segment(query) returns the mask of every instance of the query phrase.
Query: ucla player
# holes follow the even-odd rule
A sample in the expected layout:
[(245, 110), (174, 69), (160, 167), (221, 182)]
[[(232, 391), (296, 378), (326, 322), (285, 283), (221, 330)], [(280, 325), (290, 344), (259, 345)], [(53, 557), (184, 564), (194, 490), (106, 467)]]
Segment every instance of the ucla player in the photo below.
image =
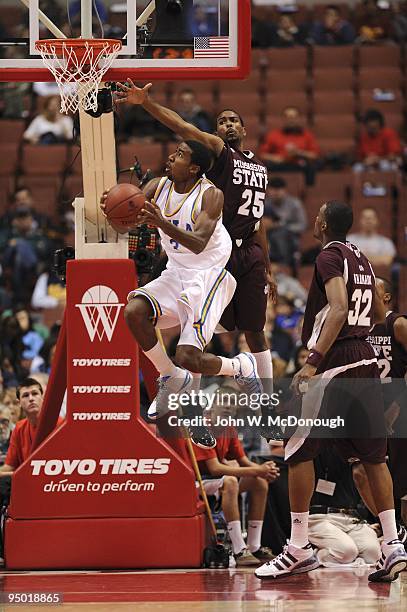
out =
[[(217, 117), (216, 134), (209, 134), (184, 121), (177, 113), (155, 102), (149, 95), (150, 83), (143, 88), (137, 87), (129, 78), (126, 84), (118, 83), (117, 101), (140, 105), (156, 119), (183, 138), (199, 141), (214, 153), (215, 160), (207, 176), (224, 195), (223, 222), (232, 239), (232, 249), (227, 268), (237, 282), (235, 294), (222, 316), (220, 324), (227, 331), (238, 330), (244, 332), (248, 346), (255, 358), (259, 375), (267, 392), (271, 394), (273, 373), (271, 355), (264, 332), (268, 293), (275, 299), (276, 289), (270, 265), (266, 235), (262, 220), (267, 183), (267, 167), (249, 151), (243, 150), (243, 142), (246, 135), (243, 119), (234, 109), (224, 109)], [(267, 439), (281, 437), (281, 432), (278, 427), (267, 424), (271, 408), (263, 405), (263, 424), (259, 432)]]
[[(169, 156), (166, 168), (166, 176), (151, 180), (144, 189), (148, 200), (138, 219), (139, 224), (145, 223), (157, 227), (168, 259), (167, 267), (157, 279), (130, 293), (125, 311), (126, 321), (133, 335), (145, 353), (160, 373), (158, 395), (149, 412), (150, 417), (162, 416), (168, 409), (168, 394), (188, 392), (193, 387), (193, 374), (234, 376), (248, 391), (261, 392), (261, 386), (257, 378), (256, 361), (250, 353), (243, 353), (232, 359), (220, 357), (204, 352), (224, 310), (232, 298), (236, 285), (235, 278), (224, 268), (231, 254), (231, 239), (222, 222), (223, 194), (203, 174), (208, 171), (213, 160), (211, 152), (201, 143), (189, 140), (179, 144), (175, 152)], [(182, 327), (174, 364), (166, 354), (158, 341), (155, 328), (170, 328), (178, 325)], [(215, 437), (204, 427), (190, 428), (192, 440), (200, 447), (211, 448), (216, 445)]]

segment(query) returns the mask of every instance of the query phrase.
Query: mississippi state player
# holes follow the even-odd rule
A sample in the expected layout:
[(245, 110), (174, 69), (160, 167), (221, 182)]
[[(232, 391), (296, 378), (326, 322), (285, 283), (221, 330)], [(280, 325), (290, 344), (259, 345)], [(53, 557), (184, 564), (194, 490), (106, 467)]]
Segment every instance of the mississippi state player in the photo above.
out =
[[(394, 493), (395, 499), (400, 500), (401, 508), (401, 515), (403, 522), (407, 525), (407, 471), (405, 467), (405, 459), (407, 452), (407, 439), (404, 434), (407, 421), (406, 401), (407, 397), (405, 376), (407, 372), (407, 316), (392, 310), (392, 286), (386, 279), (376, 278), (376, 284), (377, 296), (382, 302), (385, 312), (385, 320), (375, 325), (367, 338), (374, 350), (377, 357), (381, 379), (386, 413), (386, 420), (393, 436), (388, 439), (389, 468), (393, 479)], [(364, 502), (375, 517), (377, 512), (363, 465), (358, 463), (353, 466), (353, 475), (355, 483)], [(398, 535), (405, 547), (407, 546), (407, 534), (404, 527), (400, 527)]]
[[(353, 223), (352, 209), (343, 202), (329, 201), (321, 207), (315, 222), (314, 235), (321, 243), (323, 248), (317, 259), (304, 317), (302, 341), (310, 351), (306, 364), (293, 378), (293, 387), (299, 393), (302, 385), (318, 374), (320, 400), (316, 407), (333, 415), (342, 414), (349, 390), (353, 391), (349, 405), (350, 413), (355, 408), (368, 410), (369, 422), (378, 428), (368, 437), (331, 438), (319, 439), (304, 432), (302, 436), (293, 434), (285, 447), (285, 458), (289, 465), (289, 494), (291, 510), (291, 537), (288, 545), (279, 556), (255, 570), (258, 578), (276, 578), (309, 571), (318, 567), (319, 562), (308, 540), (309, 505), (315, 486), (314, 459), (324, 447), (334, 445), (344, 460), (357, 457), (364, 465), (374, 498), (383, 531), (382, 556), (375, 571), (368, 578), (372, 581), (392, 581), (407, 565), (407, 556), (398, 538), (395, 518), (392, 482), (386, 463), (386, 439), (377, 436), (375, 431), (384, 432), (383, 400), (380, 391), (379, 374), (374, 350), (365, 340), (374, 322), (375, 314), (375, 277), (369, 261), (355, 246), (346, 241), (346, 236)], [(310, 401), (306, 392), (302, 400), (303, 410)], [(318, 394), (309, 392), (313, 403), (318, 402)]]

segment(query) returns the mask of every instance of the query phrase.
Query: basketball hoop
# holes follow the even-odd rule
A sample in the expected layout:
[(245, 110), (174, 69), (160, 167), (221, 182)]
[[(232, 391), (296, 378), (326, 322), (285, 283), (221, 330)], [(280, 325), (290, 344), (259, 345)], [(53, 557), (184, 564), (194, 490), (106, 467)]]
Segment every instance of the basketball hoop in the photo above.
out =
[(35, 44), (35, 48), (41, 54), (44, 65), (51, 71), (58, 85), (61, 98), (61, 113), (75, 112), (81, 107), (84, 111), (91, 110), (96, 111), (98, 104), (97, 97), (98, 89), (102, 79), (121, 49), (122, 45), (121, 40), (109, 39), (50, 39), (38, 40)]

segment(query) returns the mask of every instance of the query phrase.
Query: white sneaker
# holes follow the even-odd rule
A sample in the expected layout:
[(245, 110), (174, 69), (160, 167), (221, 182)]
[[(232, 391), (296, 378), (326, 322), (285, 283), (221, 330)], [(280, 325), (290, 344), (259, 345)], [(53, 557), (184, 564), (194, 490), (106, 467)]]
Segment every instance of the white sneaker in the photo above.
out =
[[(318, 568), (320, 564), (318, 559), (310, 543), (302, 548), (298, 548), (290, 544), (284, 547), (283, 552), (273, 559), (255, 570), (255, 576), (261, 579), (268, 578), (277, 578), (307, 572)], [(304, 554), (305, 550), (308, 554)]]
[(147, 413), (149, 419), (154, 420), (165, 415), (169, 412), (168, 403), (169, 395), (173, 393), (186, 393), (191, 388), (193, 381), (193, 377), (189, 371), (178, 368), (177, 375), (159, 377), (157, 380), (158, 382), (158, 390), (157, 395), (149, 407)]
[(256, 361), (253, 355), (247, 352), (244, 352), (237, 355), (235, 359), (239, 360), (240, 367), (238, 372), (234, 376), (234, 378), (238, 384), (240, 386), (248, 393), (263, 393), (263, 387), (261, 381), (258, 376)]
[(394, 540), (386, 544), (384, 543), (381, 544), (382, 554), (375, 567), (375, 571), (368, 576), (368, 580), (372, 582), (390, 582), (396, 580), (401, 572), (407, 568), (407, 554), (402, 543), (398, 540)]

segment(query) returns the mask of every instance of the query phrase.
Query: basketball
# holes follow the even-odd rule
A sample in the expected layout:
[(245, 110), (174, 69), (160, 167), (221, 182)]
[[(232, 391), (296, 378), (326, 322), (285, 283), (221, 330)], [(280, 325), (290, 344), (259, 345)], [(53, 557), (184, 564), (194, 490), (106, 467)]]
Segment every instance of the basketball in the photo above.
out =
[(109, 190), (105, 202), (105, 210), (108, 220), (124, 226), (135, 225), (137, 216), (143, 207), (146, 199), (145, 194), (136, 186), (132, 184), (117, 184)]

